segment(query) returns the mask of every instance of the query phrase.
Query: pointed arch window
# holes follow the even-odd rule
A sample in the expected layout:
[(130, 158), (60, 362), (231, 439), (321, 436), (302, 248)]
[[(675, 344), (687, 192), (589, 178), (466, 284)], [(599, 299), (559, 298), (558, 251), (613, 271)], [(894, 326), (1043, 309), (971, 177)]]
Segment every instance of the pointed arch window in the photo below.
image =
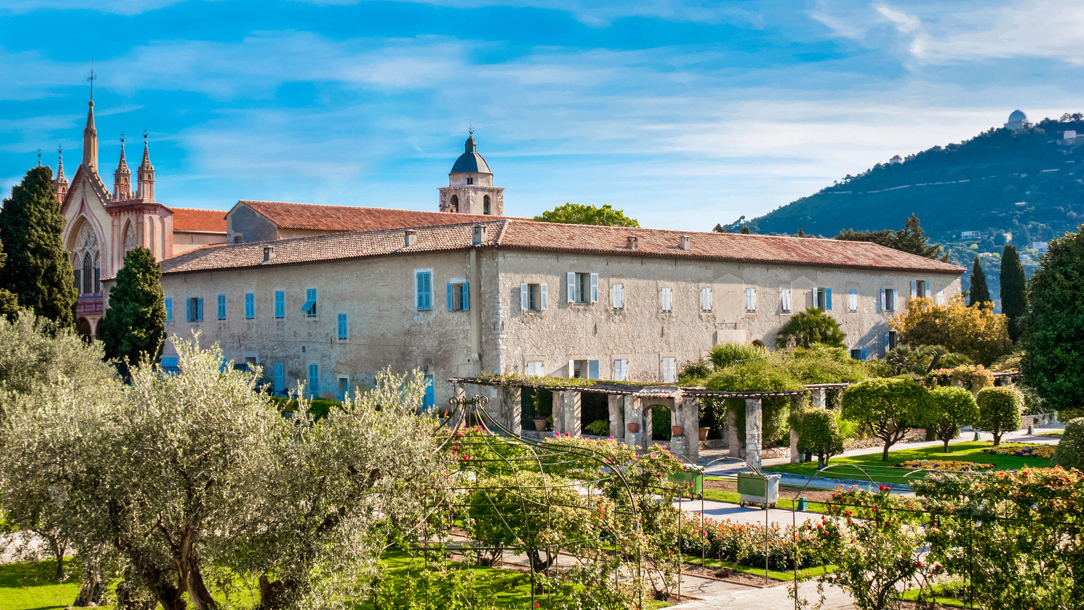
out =
[(85, 294), (91, 294), (95, 292), (94, 287), (95, 272), (93, 264), (93, 259), (90, 252), (85, 253), (83, 258), (82, 279), (82, 292)]

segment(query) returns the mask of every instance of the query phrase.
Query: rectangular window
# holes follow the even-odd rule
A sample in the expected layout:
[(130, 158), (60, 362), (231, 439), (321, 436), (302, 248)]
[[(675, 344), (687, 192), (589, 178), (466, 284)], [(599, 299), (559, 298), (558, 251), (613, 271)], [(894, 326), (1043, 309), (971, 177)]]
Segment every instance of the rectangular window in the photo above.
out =
[(857, 360), (864, 360), (864, 350), (860, 349), (851, 349), (850, 352), (851, 358)]
[(285, 318), (285, 291), (275, 291), (274, 296), (274, 306), (275, 318)]
[(756, 309), (756, 289), (751, 287), (746, 289), (746, 312), (754, 312)]
[(662, 381), (665, 383), (673, 383), (677, 381), (677, 366), (675, 357), (664, 357), (662, 360)]
[(885, 289), (883, 295), (884, 293), (884, 299), (885, 311), (894, 311), (896, 308), (896, 289)]
[(662, 287), (660, 293), (660, 307), (663, 312), (670, 312), (673, 310), (672, 293), (672, 287)]
[(921, 286), (920, 290), (923, 298), (930, 298), (931, 294), (931, 285), (930, 281), (926, 280), (921, 282)]
[(169, 373), (180, 373), (179, 364), (179, 357), (163, 357), (161, 360), (161, 371)]
[(317, 290), (314, 288), (310, 288), (306, 290), (306, 299), (300, 311), (305, 312), (308, 317), (312, 318), (317, 316)]
[(576, 303), (586, 303), (588, 294), (589, 284), (589, 279), (588, 274), (580, 273), (576, 273)]
[(856, 289), (849, 289), (848, 294), (848, 308), (849, 312), (854, 313), (858, 312), (858, 293)]
[(939, 306), (945, 306), (946, 302), (944, 291), (937, 291), (936, 296), (936, 304)]
[(415, 270), (415, 283), (416, 293), (415, 297), (416, 309), (420, 311), (428, 311), (432, 309), (432, 270)]
[(346, 340), (348, 337), (348, 321), (346, 313), (339, 313), (337, 316), (338, 338), (340, 340)]
[(624, 288), (623, 284), (613, 284), (611, 288), (612, 307), (616, 309), (624, 309)]
[(469, 283), (464, 281), (462, 282), (451, 282), (446, 285), (446, 307), (448, 311), (465, 311), (470, 309), (469, 300)]
[(245, 293), (245, 319), (254, 319), (255, 315), (255, 304), (254, 293)]
[(349, 393), (349, 376), (338, 376), (337, 379), (336, 398), (340, 401), (345, 401)]
[(227, 317), (226, 298), (226, 294), (218, 294), (217, 297), (217, 320), (225, 320)]
[(701, 287), (701, 310), (707, 312), (712, 310), (712, 287)]
[(628, 380), (629, 370), (629, 361), (626, 359), (614, 359), (614, 381), (621, 381)]
[(567, 302), (583, 304), (597, 302), (598, 298), (598, 274), (592, 273), (585, 273), (567, 272)]
[(173, 322), (173, 297), (168, 295), (165, 299), (166, 322)]
[(310, 398), (319, 398), (319, 368), (317, 364), (310, 364), (308, 372), (308, 394)]
[(274, 363), (274, 388), (276, 392), (282, 392), (285, 388), (284, 367), (283, 363)]
[(527, 364), (527, 374), (530, 376), (536, 376), (540, 377), (544, 376), (544, 366), (542, 361), (529, 361)]
[(202, 313), (203, 305), (201, 297), (192, 297), (186, 300), (186, 317), (188, 322), (197, 322), (202, 321), (203, 317)]
[(588, 360), (588, 373), (587, 377), (590, 379), (599, 379), (600, 373), (600, 362), (597, 360)]
[(543, 311), (547, 309), (548, 304), (547, 289), (545, 284), (531, 284), (523, 283), (520, 287), (521, 310), (528, 311)]
[(884, 350), (886, 354), (893, 349), (895, 349), (897, 342), (897, 333), (894, 331), (884, 332)]
[(783, 313), (787, 313), (791, 312), (792, 300), (792, 291), (789, 287), (781, 290), (781, 309)]

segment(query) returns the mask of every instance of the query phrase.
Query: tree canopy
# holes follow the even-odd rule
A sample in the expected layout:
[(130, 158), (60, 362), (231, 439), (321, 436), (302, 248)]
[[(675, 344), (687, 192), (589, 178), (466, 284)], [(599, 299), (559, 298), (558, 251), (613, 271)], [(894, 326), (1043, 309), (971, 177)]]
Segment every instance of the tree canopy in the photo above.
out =
[(534, 221), (557, 223), (591, 225), (636, 227), (640, 226), (637, 220), (625, 216), (622, 210), (615, 210), (608, 204), (599, 207), (594, 205), (576, 204), (570, 202), (534, 217)]
[(877, 378), (849, 386), (844, 392), (841, 416), (847, 419), (864, 423), (872, 430), (874, 435), (884, 442), (882, 460), (887, 461), (890, 447), (903, 439), (909, 427), (924, 424), (927, 417), (928, 392), (924, 387), (909, 380), (899, 379)]
[(103, 341), (107, 358), (115, 359), (127, 367), (145, 360), (156, 362), (161, 354), (165, 338), (164, 324), (166, 317), (160, 267), (151, 251), (141, 246), (127, 251), (122, 269), (117, 273), (116, 284), (110, 292), (109, 305), (103, 323)]
[(58, 328), (74, 327), (77, 295), (71, 261), (62, 241), (65, 222), (55, 195), (51, 169), (45, 165), (30, 169), (21, 183), (12, 189), (12, 196), (4, 201), (0, 216), (0, 239), (7, 254), (6, 263), (0, 271), (0, 286), (16, 296), (19, 306), (31, 309), (38, 315), (53, 321)]
[(1007, 321), (1004, 315), (993, 313), (992, 304), (988, 302), (980, 307), (969, 307), (964, 305), (963, 296), (958, 294), (952, 296), (945, 305), (936, 305), (932, 299), (924, 298), (911, 299), (906, 312), (890, 320), (890, 326), (899, 333), (899, 341), (914, 348), (922, 345), (942, 346), (949, 351), (963, 355), (978, 363), (989, 365), (1003, 355), (1012, 352), (1012, 344), (1008, 336)]
[(838, 323), (833, 317), (817, 307), (809, 307), (804, 311), (794, 314), (780, 330), (776, 339), (777, 346), (782, 348), (793, 346), (808, 348), (815, 344), (822, 344), (834, 347), (844, 347), (846, 334), (841, 331)]
[(992, 305), (992, 300), (990, 296), (985, 274), (980, 263), (979, 257), (975, 255), (971, 276), (970, 274), (969, 306), (973, 307), (978, 306), (982, 306), (988, 303)]
[(974, 396), (968, 389), (961, 387), (947, 386), (933, 388), (930, 392), (929, 411), (926, 424), (934, 429), (935, 436), (944, 443), (944, 452), (948, 452), (950, 442), (957, 434), (959, 426), (975, 424), (978, 419), (979, 413)]
[(857, 231), (850, 229), (842, 230), (836, 238), (837, 240), (854, 241), (866, 241), (876, 243), (880, 245), (927, 258), (936, 259), (941, 256), (942, 247), (937, 244), (929, 244), (925, 232), (921, 227), (919, 218), (913, 214), (905, 220), (904, 227), (899, 230)]
[(1078, 409), (1084, 404), (1084, 279), (1084, 225), (1081, 230), (1050, 242), (1049, 249), (1040, 268), (1034, 272), (1028, 283), (1029, 302), (1024, 324), (1022, 342), (1024, 353), (1021, 364), (1025, 384), (1036, 389), (1049, 406), (1058, 411)]

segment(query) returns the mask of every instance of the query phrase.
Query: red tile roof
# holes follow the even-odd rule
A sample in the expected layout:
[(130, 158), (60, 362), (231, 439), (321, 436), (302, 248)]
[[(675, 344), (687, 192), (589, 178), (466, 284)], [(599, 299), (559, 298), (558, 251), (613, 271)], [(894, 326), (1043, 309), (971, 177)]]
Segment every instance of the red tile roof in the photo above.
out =
[(225, 212), (218, 210), (191, 209), (172, 207), (168, 208), (173, 214), (173, 230), (178, 231), (209, 232), (226, 233), (227, 227)]
[[(441, 212), (430, 212), (366, 207), (241, 200), (237, 205), (245, 205), (266, 217), (281, 228), (290, 229), (337, 232), (366, 231), (406, 227), (416, 227), (479, 221), (479, 216), (475, 215)], [(494, 220), (502, 217), (486, 216), (485, 220)]]
[[(478, 223), (487, 227), (487, 238), (480, 246), (535, 251), (573, 252), (611, 256), (632, 256), (698, 260), (713, 260), (757, 264), (777, 264), (962, 274), (963, 268), (869, 243), (826, 239), (733, 234), (683, 232), (636, 228), (557, 224), (504, 219), (498, 220), (472, 216), (473, 222), (417, 227), (417, 243), (409, 248), (404, 248), (404, 228), (322, 235), (275, 241), (233, 245), (187, 253), (162, 262), (163, 272), (169, 273), (336, 260), (416, 252), (459, 250), (472, 248), (472, 227)], [(263, 263), (263, 247), (274, 245), (276, 256), (270, 263)], [(690, 236), (691, 248), (687, 251), (679, 248), (679, 237)], [(628, 236), (637, 236), (638, 248), (629, 249)], [(465, 216), (438, 213), (441, 218)]]

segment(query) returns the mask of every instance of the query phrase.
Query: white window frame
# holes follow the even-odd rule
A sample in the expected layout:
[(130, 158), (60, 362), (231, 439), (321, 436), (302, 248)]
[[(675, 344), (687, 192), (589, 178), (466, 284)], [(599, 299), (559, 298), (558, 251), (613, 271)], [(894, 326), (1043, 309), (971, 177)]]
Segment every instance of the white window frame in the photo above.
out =
[(544, 283), (537, 284), (521, 283), (520, 288), (520, 307), (521, 311), (539, 312), (544, 311), (548, 308), (548, 294), (547, 285)]
[(526, 367), (528, 377), (529, 376), (545, 377), (544, 366), (544, 361), (528, 361)]
[(857, 313), (859, 308), (859, 297), (857, 289), (848, 289), (848, 313)]
[(624, 291), (624, 287), (623, 283), (616, 283), (611, 285), (611, 304), (614, 309), (624, 309), (625, 305)]
[(613, 361), (613, 365), (614, 381), (624, 381), (629, 379), (629, 360), (626, 358), (615, 358)]
[(756, 312), (756, 288), (752, 287), (746, 287), (746, 312)]
[(672, 287), (666, 286), (661, 288), (660, 293), (660, 307), (662, 312), (668, 313), (673, 311), (673, 291)]
[(677, 382), (677, 358), (672, 356), (664, 356), (661, 360), (661, 373), (660, 377), (662, 382), (667, 383), (672, 383)]
[(700, 304), (702, 312), (709, 312), (713, 311), (713, 294), (712, 287), (706, 286), (701, 287)]

